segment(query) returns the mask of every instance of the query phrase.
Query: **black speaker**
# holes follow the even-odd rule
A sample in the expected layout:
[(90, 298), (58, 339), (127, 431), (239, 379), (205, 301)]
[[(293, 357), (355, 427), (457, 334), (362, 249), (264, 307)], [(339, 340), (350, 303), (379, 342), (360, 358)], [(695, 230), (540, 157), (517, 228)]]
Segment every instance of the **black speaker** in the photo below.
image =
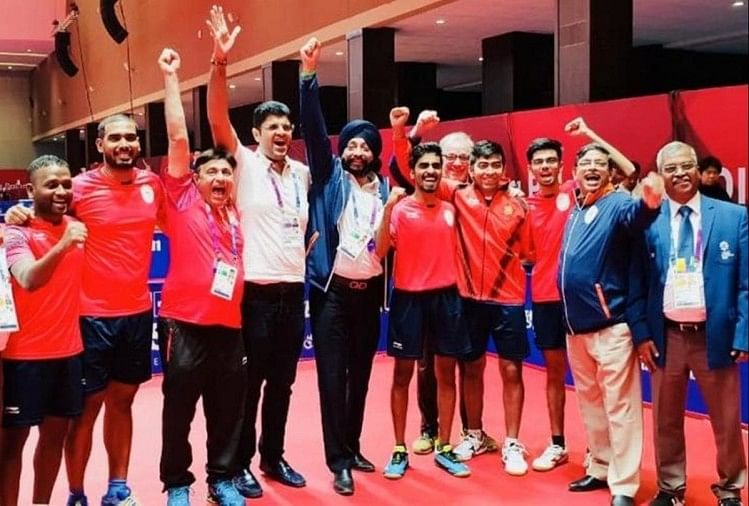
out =
[(122, 43), (127, 38), (128, 34), (127, 30), (122, 26), (116, 14), (115, 7), (118, 0), (100, 0), (100, 12), (103, 24), (111, 37), (118, 43)]
[(78, 68), (71, 59), (69, 54), (71, 41), (71, 34), (68, 32), (61, 32), (63, 31), (55, 33), (55, 55), (59, 65), (64, 73), (71, 77), (77, 74)]

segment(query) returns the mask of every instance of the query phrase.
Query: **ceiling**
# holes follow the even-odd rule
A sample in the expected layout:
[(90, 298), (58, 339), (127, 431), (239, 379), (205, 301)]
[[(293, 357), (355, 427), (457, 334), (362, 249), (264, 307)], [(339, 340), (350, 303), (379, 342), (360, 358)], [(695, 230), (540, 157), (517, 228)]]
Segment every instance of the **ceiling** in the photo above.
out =
[[(512, 31), (552, 33), (554, 28), (555, 0), (456, 0), (439, 7), (386, 25), (396, 29), (395, 46), (396, 61), (436, 62), (438, 87), (456, 91), (479, 89), (481, 79), (481, 39)], [(740, 0), (634, 0), (634, 45), (662, 44), (667, 47), (704, 51), (749, 54), (749, 36), (747, 3)], [(346, 86), (346, 42), (341, 41), (324, 47), (318, 74), (321, 84)], [(262, 101), (261, 73), (258, 69), (229, 78), (231, 107)], [(188, 124), (192, 124), (191, 111), (191, 94), (182, 96), (188, 116)], [(0, 56), (8, 43), (0, 38)], [(11, 0), (22, 5), (33, 0)], [(293, 53), (289, 58), (297, 58)]]

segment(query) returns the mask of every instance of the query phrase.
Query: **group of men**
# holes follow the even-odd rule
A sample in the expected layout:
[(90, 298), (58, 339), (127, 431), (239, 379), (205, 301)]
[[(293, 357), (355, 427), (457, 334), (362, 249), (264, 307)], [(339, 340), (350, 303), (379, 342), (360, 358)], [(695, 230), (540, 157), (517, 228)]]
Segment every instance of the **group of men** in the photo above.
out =
[[(207, 424), (207, 475), (210, 502), (233, 506), (264, 493), (249, 464), (258, 451), (263, 474), (293, 488), (306, 486), (305, 478), (284, 459), (286, 420), (304, 334), (304, 281), (308, 281), (325, 457), (337, 494), (354, 494), (353, 471), (375, 472), (360, 445), (368, 385), (380, 330), (380, 308), (387, 305), (388, 252), (395, 250), (387, 352), (395, 358), (390, 400), (396, 446), (383, 471), (387, 479), (403, 478), (409, 465), (405, 434), (409, 384), (417, 361), (422, 431), (412, 446), (415, 453), (433, 453), (437, 466), (454, 477), (470, 476), (467, 460), (499, 447), (482, 425), (485, 358), (489, 336), (494, 340), (502, 382), (505, 432), (500, 455), (507, 474), (527, 473), (527, 451), (519, 438), (524, 399), (522, 362), (529, 354), (524, 307), (527, 269), (532, 266), (533, 324), (547, 364), (546, 392), (551, 436), (547, 449), (532, 461), (533, 470), (548, 471), (569, 460), (564, 435), (565, 371), (568, 357), (587, 434), (586, 475), (568, 486), (574, 493), (608, 487), (615, 505), (635, 504), (643, 446), (640, 363), (652, 370), (658, 495), (650, 503), (656, 506), (682, 504), (686, 487), (683, 399), (690, 370), (705, 394), (718, 448), (718, 481), (712, 488), (721, 506), (737, 505), (747, 477), (740, 425), (738, 361), (747, 360), (747, 210), (700, 195), (697, 155), (686, 143), (670, 142), (657, 155), (658, 172), (640, 182), (642, 199), (615, 192), (611, 180), (613, 164), (629, 178), (635, 166), (578, 118), (567, 124), (566, 132), (593, 140), (577, 153), (573, 182), (561, 184), (562, 144), (555, 139), (535, 138), (527, 149), (527, 164), (541, 189), (527, 198), (509, 186), (502, 145), (453, 132), (438, 144), (419, 140), (440, 121), (435, 111), (423, 111), (407, 136), (408, 108), (392, 109), (394, 189), (380, 174), (382, 139), (373, 123), (354, 119), (342, 129), (334, 152), (326, 131), (316, 74), (322, 46), (313, 38), (301, 48), (300, 109), (308, 166), (288, 157), (293, 128), (287, 105), (267, 101), (255, 109), (252, 133), (259, 146), (253, 151), (241, 145), (229, 121), (226, 66), (240, 27), (229, 28), (221, 7), (212, 7), (208, 24), (214, 42), (208, 92), (208, 113), (215, 146), (192, 161), (177, 77), (181, 57), (169, 48), (161, 53), (169, 150), (167, 171), (160, 175), (134, 167), (141, 150), (134, 121), (120, 114), (101, 121), (97, 146), (105, 161), (99, 168), (72, 178), (64, 160), (45, 155), (28, 167), (33, 209), (14, 208), (6, 214), (5, 243), (21, 330), (10, 335), (3, 356), (4, 394), (0, 462), (0, 504), (17, 504), (23, 446), (33, 425), (41, 427), (34, 468), (34, 503), (48, 503), (64, 450), (71, 506), (89, 504), (83, 485), (95, 421), (103, 405), (109, 482), (102, 505), (137, 505), (127, 480), (132, 434), (132, 403), (139, 384), (149, 379), (152, 317), (147, 281), (152, 233), (157, 224), (170, 236), (170, 269), (164, 284), (158, 329), (164, 372), (160, 476), (170, 506), (190, 505), (190, 425), (201, 396)], [(461, 405), (461, 435), (456, 447), (450, 443), (456, 400)]]

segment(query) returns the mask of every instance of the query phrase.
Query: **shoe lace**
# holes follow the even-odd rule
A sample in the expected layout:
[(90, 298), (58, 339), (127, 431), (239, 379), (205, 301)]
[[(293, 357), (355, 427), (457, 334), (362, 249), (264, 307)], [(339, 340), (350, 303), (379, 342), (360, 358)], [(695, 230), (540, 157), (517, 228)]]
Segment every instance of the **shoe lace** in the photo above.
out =
[(403, 452), (397, 452), (397, 451), (392, 454), (391, 460), (391, 464), (395, 465), (399, 465), (405, 461), (407, 457), (407, 453)]
[(131, 495), (121, 500), (118, 504), (118, 506), (139, 506), (139, 504), (135, 498)]
[(543, 458), (553, 458), (557, 457), (563, 453), (563, 448), (558, 445), (552, 444), (546, 448), (543, 454)]
[(513, 442), (505, 447), (505, 452), (508, 458), (517, 458), (517, 457), (521, 458), (528, 453), (523, 444), (519, 442)]

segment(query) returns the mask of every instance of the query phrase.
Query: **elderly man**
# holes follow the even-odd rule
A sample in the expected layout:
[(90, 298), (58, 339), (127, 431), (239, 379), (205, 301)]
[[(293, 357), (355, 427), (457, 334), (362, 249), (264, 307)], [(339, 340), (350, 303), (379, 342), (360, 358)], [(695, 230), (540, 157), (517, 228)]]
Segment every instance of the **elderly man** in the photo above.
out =
[(682, 505), (686, 488), (686, 461), (684, 427), (684, 403), (690, 370), (694, 375), (706, 402), (716, 442), (718, 481), (711, 486), (720, 506), (741, 505), (740, 494), (747, 481), (747, 469), (740, 422), (740, 383), (737, 362), (746, 361), (749, 345), (747, 337), (748, 247), (747, 212), (745, 208), (704, 196), (699, 192), (700, 176), (696, 154), (692, 147), (681, 142), (672, 142), (665, 145), (657, 155), (658, 170), (664, 176), (667, 200), (663, 202), (658, 219), (646, 230), (648, 297), (647, 320), (653, 337), (638, 347), (641, 359), (653, 373), (652, 384), (656, 465), (659, 491), (651, 506)]

